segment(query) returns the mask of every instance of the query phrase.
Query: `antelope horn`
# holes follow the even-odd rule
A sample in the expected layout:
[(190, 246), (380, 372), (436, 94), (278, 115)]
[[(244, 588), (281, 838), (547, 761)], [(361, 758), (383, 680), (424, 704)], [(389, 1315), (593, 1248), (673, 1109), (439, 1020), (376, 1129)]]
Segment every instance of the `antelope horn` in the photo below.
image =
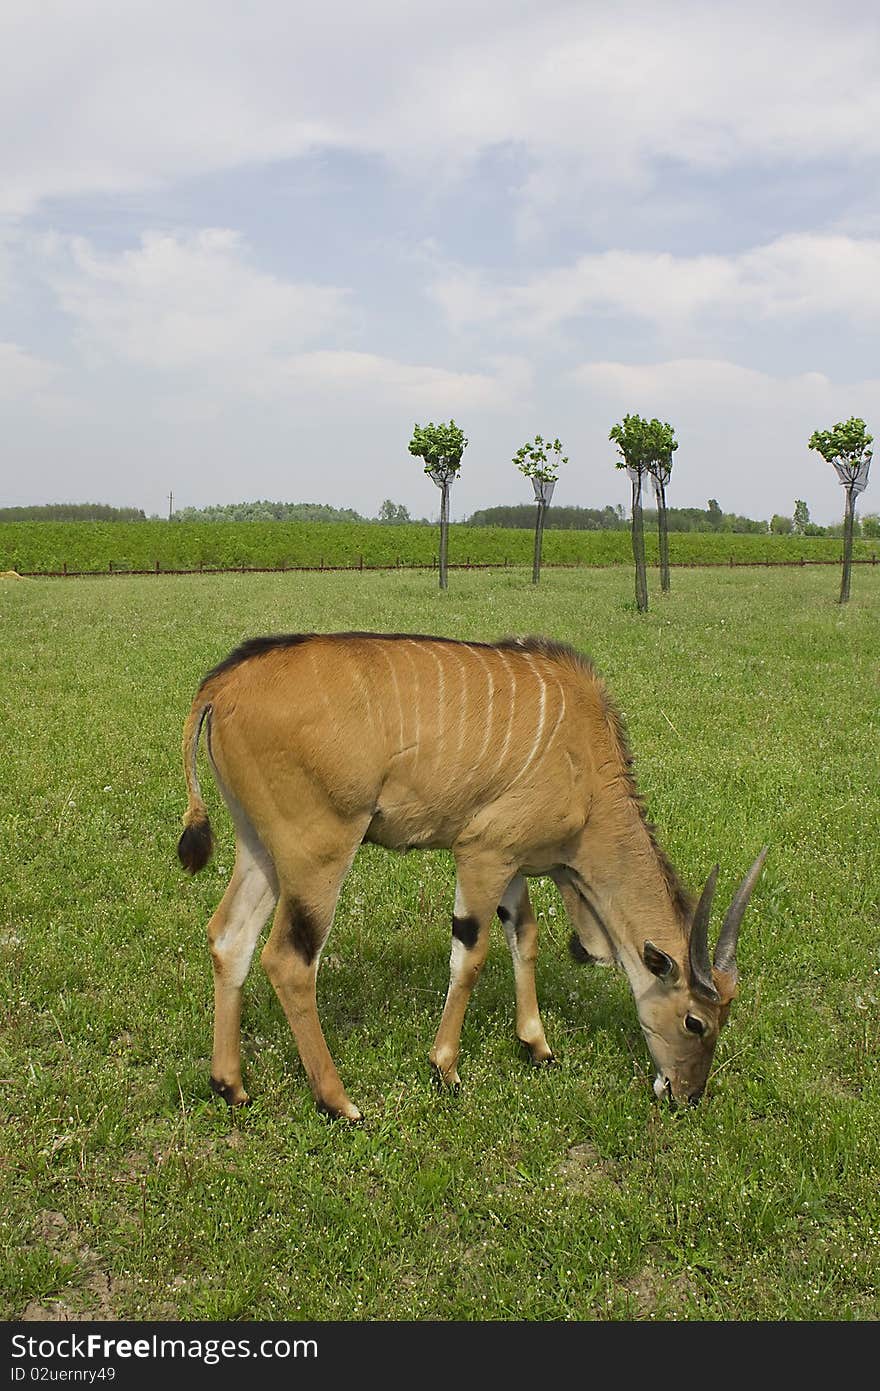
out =
[(765, 844), (738, 889), (724, 918), (714, 953), (714, 964), (716, 969), (731, 974), (735, 977), (737, 973), (736, 950), (740, 926), (753, 890), (761, 872), (769, 847)]
[(719, 998), (712, 979), (712, 971), (708, 951), (708, 930), (712, 901), (714, 896), (719, 868), (716, 864), (707, 879), (693, 917), (689, 941), (689, 950), (690, 972), (693, 986), (700, 994), (713, 1001)]

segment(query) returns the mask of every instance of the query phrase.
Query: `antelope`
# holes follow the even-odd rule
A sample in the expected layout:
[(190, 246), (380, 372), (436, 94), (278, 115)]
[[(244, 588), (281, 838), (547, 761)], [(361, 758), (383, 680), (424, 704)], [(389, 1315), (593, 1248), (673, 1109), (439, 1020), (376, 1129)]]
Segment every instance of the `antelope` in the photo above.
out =
[(512, 956), (518, 1038), (537, 1065), (554, 1062), (541, 1020), (535, 986), (538, 929), (525, 880), (547, 876), (558, 886), (572, 929), (570, 951), (577, 961), (620, 965), (628, 979), (656, 1075), (652, 1090), (673, 1103), (697, 1101), (704, 1091), (719, 1033), (737, 990), (736, 948), (740, 925), (768, 849), (764, 846), (732, 899), (710, 963), (707, 930), (719, 866), (711, 871), (695, 907), (658, 843), (637, 790), (623, 721), (593, 663), (568, 646), (542, 637), (510, 638), (491, 643), (419, 635), (352, 633), (260, 636), (244, 642), (204, 677), (185, 723), (182, 748), (188, 801), (177, 852), (184, 869), (194, 874), (208, 862), (214, 841), (195, 766), (202, 727), (213, 775), (235, 828), (235, 862), (230, 882), (207, 927), (215, 982), (211, 1085), (232, 1107), (246, 1103), (239, 1056), (242, 988), (262, 929), (274, 907), (273, 924), (260, 958), (287, 1017), (316, 1103), (325, 1113), (359, 1121), (324, 1039), (317, 1009), (317, 972), (343, 880), (364, 841), (397, 850), (451, 849), (456, 871), (448, 993), (429, 1058), (440, 1083), (457, 1088), (461, 1029), (469, 998), (487, 956), (491, 922), (497, 912)]

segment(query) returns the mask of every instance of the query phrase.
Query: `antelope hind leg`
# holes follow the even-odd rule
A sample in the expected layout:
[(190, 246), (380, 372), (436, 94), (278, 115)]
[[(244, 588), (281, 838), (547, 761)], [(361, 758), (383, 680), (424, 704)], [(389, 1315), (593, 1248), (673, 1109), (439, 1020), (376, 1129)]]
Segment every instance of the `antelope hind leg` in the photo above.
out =
[(240, 1039), (242, 987), (250, 966), (257, 939), (274, 905), (277, 893), (272, 867), (266, 856), (238, 836), (233, 874), (222, 899), (208, 925), (214, 980), (214, 1033), (210, 1084), (232, 1107), (246, 1104), (248, 1096), (242, 1085)]
[(538, 1006), (535, 979), (535, 965), (538, 949), (538, 928), (525, 880), (518, 874), (511, 882), (498, 904), (497, 913), (503, 926), (513, 964), (516, 998), (516, 1031), (518, 1039), (527, 1048), (532, 1062), (539, 1065), (554, 1063), (554, 1056), (547, 1042)]
[(289, 1022), (317, 1107), (329, 1115), (360, 1121), (361, 1113), (348, 1097), (325, 1040), (317, 1011), (316, 982), (321, 952), (331, 927), (340, 887), (353, 859), (362, 834), (360, 830), (353, 845), (347, 842), (333, 856), (325, 852), (306, 863), (303, 845), (282, 863), (274, 856), (282, 887), (272, 929), (260, 958)]

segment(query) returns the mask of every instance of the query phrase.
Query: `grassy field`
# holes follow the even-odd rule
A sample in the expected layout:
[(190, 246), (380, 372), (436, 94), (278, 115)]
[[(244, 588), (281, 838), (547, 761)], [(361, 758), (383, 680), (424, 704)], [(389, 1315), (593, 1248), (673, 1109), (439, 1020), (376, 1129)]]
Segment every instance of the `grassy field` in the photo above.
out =
[[(0, 581), (0, 757), (3, 774), (0, 904), (0, 1129), (0, 1318), (451, 1320), (876, 1320), (880, 1285), (880, 844), (880, 573), (861, 566), (848, 607), (834, 603), (840, 576), (833, 570), (675, 572), (672, 595), (635, 614), (628, 570), (547, 572), (536, 592), (526, 570), (457, 575), (443, 596), (430, 573), (159, 578), (82, 581)], [(445, 995), (453, 882), (450, 856), (361, 850), (346, 884), (318, 982), (323, 1027), (350, 1095), (367, 1115), (362, 1128), (328, 1121), (316, 1113), (280, 1008), (258, 964), (248, 982), (242, 1031), (250, 1109), (233, 1115), (209, 1091), (211, 971), (203, 931), (232, 867), (230, 826), (207, 774), (203, 781), (219, 840), (213, 862), (193, 880), (181, 873), (174, 852), (185, 802), (179, 752), (181, 724), (200, 676), (246, 634), (355, 627), (486, 637), (544, 631), (592, 654), (629, 722), (639, 782), (662, 842), (687, 883), (698, 885), (717, 858), (724, 900), (763, 843), (773, 847), (741, 933), (742, 986), (702, 1106), (674, 1114), (653, 1102), (650, 1064), (624, 977), (570, 963), (561, 903), (550, 884), (534, 885), (544, 941), (537, 977), (547, 1033), (562, 1066), (543, 1072), (523, 1062), (514, 1039), (512, 973), (500, 929), (465, 1021), (458, 1096), (435, 1091), (426, 1057)]]
[[(227, 569), (436, 565), (440, 530), (436, 526), (282, 522), (174, 523), (148, 521), (135, 523), (109, 522), (32, 522), (0, 523), (0, 569), (25, 573), (84, 572)], [(670, 560), (675, 565), (818, 561), (839, 562), (843, 544), (838, 538), (712, 533), (671, 533)], [(531, 565), (534, 540), (531, 530), (450, 526), (449, 564)], [(544, 533), (543, 558), (546, 564), (605, 566), (632, 562), (630, 531), (557, 531), (550, 528)], [(880, 542), (860, 537), (854, 544), (854, 558), (861, 560), (880, 559)], [(657, 539), (655, 529), (646, 529), (648, 563), (657, 563)]]

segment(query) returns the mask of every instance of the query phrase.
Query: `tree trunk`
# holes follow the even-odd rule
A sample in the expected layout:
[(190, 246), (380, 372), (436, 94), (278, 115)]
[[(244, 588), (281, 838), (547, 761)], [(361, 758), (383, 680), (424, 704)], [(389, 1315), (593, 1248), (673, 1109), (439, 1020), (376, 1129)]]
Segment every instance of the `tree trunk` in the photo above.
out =
[(661, 590), (667, 594), (670, 590), (669, 552), (668, 535), (668, 521), (665, 494), (665, 488), (662, 481), (658, 481), (656, 488), (658, 511), (659, 550), (661, 583)]
[(648, 599), (642, 505), (641, 498), (641, 472), (637, 472), (632, 482), (632, 543), (635, 566), (635, 589), (637, 608), (640, 613), (648, 610)]
[(448, 586), (447, 567), (448, 539), (449, 485), (446, 481), (441, 488), (440, 542), (439, 557), (439, 588), (445, 590)]
[(539, 583), (542, 552), (542, 544), (546, 505), (539, 501), (537, 505), (537, 513), (535, 533), (533, 568), (532, 579), (535, 584)]
[(854, 521), (855, 495), (852, 487), (846, 487), (846, 507), (844, 525), (844, 540), (843, 567), (839, 600), (840, 604), (848, 602), (850, 596), (851, 571)]

